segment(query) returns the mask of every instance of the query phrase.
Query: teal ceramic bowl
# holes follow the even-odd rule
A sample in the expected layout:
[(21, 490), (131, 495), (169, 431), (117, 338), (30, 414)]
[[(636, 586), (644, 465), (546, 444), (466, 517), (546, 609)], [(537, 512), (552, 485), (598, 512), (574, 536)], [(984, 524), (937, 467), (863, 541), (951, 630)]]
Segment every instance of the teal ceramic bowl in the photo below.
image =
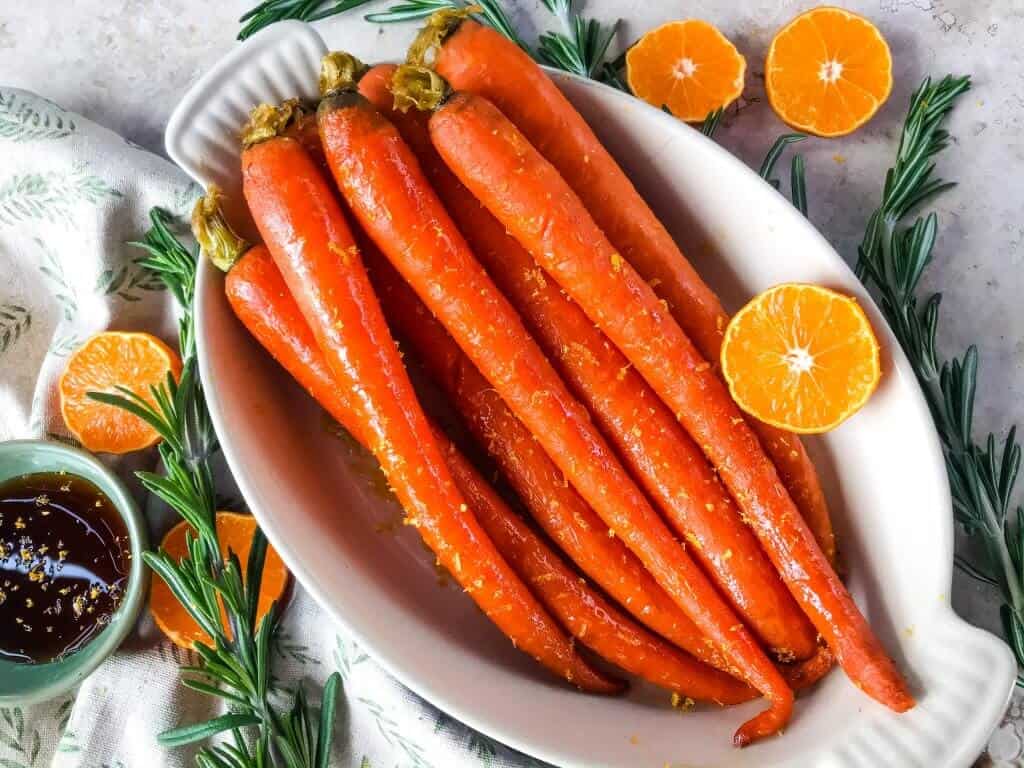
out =
[(88, 453), (56, 442), (37, 440), (19, 440), (0, 443), (0, 482), (23, 474), (64, 470), (89, 480), (107, 494), (122, 517), (129, 533), (132, 557), (127, 587), (122, 600), (109, 625), (89, 643), (64, 659), (50, 663), (28, 664), (0, 660), (0, 705), (24, 705), (53, 698), (76, 686), (118, 647), (133, 627), (146, 593), (148, 574), (141, 556), (146, 547), (147, 535), (145, 522), (136, 504), (121, 481), (102, 464)]

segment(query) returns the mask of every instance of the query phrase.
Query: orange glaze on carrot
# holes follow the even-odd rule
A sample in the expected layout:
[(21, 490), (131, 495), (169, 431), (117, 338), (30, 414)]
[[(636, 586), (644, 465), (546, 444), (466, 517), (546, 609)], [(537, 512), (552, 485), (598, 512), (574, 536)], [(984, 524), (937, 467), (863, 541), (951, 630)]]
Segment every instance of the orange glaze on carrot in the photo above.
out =
[(367, 251), (367, 267), (389, 324), (407, 342), (427, 373), (455, 405), (476, 440), (489, 453), (542, 528), (578, 566), (632, 614), (667, 639), (707, 663), (726, 671), (731, 667), (722, 655), (656, 582), (619, 538), (608, 535), (608, 528), (568, 482), (534, 438), (389, 262), (379, 255)]
[(705, 458), (668, 409), (623, 356), (505, 230), (448, 169), (430, 142), (427, 114), (413, 109), (404, 113), (394, 108), (389, 84), (396, 67), (381, 64), (363, 75), (358, 90), (394, 123), (416, 155), (427, 177), (485, 269), (520, 313), (529, 330), (591, 413), (649, 496), (655, 500), (677, 534), (692, 544), (694, 556), (726, 595), (739, 615), (774, 654), (787, 661), (809, 658), (816, 650), (816, 632), (795, 602)]
[(734, 664), (743, 678), (769, 699), (771, 707), (740, 728), (737, 739), (740, 744), (779, 732), (789, 720), (794, 695), (754, 638), (658, 516), (569, 391), (511, 307), (475, 259), (423, 175), (417, 161), (392, 124), (361, 95), (341, 92), (322, 101), (318, 112), (321, 135), (329, 166), (346, 201), (365, 231), (419, 295), (605, 523), (626, 542), (675, 601)]
[(788, 587), (826, 641), (851, 679), (867, 693), (898, 712), (915, 704), (906, 684), (822, 552), (813, 535), (780, 482), (777, 473), (723, 385), (650, 288), (606, 238), (580, 200), (556, 171), (494, 105), (479, 96), (456, 92), (430, 119), (431, 139), (451, 169), (611, 339), (672, 409), (718, 470)]
[[(448, 464), (454, 478), (483, 526), (499, 549), (546, 606), (582, 644), (621, 668), (656, 685), (698, 700), (727, 704), (743, 703), (756, 695), (747, 685), (684, 654), (644, 629), (622, 613), (565, 565), (551, 549), (513, 512), (449, 441)], [(437, 434), (439, 442), (443, 446), (444, 434)]]
[(518, 646), (561, 677), (589, 691), (616, 692), (622, 687), (588, 666), (575, 650), (573, 644), (504, 561), (473, 516), (455, 486), (414, 393), (365, 272), (351, 232), (327, 180), (301, 145), (292, 139), (275, 137), (246, 149), (242, 156), (243, 190), (255, 223), (340, 387), (350, 390), (355, 405), (356, 434), (362, 436), (374, 453), (408, 515), (407, 521), (416, 527), (426, 543), (483, 610)]
[[(435, 436), (456, 483), (496, 547), (542, 602), (579, 641), (618, 666), (653, 683), (698, 700), (730, 704), (746, 701), (756, 695), (749, 687), (692, 659), (636, 625), (561, 562), (557, 555), (502, 500), (442, 432), (434, 427)], [(359, 423), (345, 389), (338, 386), (300, 311), (265, 247), (252, 249), (227, 275), (226, 291), (233, 310), (253, 335), (323, 408), (359, 439)]]
[[(574, 107), (530, 56), (494, 30), (467, 19), (445, 38), (437, 51), (434, 66), (454, 89), (482, 95), (495, 104), (557, 170), (581, 199), (600, 228), (623, 256), (667, 303), (669, 310), (706, 359), (717, 365), (722, 338), (729, 319), (715, 293), (700, 277), (627, 177)], [(797, 436), (749, 419), (786, 486), (831, 562), (835, 554), (835, 541), (827, 505), (817, 474), (802, 444)]]
[[(225, 289), (231, 308), (253, 336), (316, 401), (358, 439), (360, 426), (346, 390), (337, 385), (312, 333), (265, 246), (250, 249), (226, 276)], [(639, 647), (648, 651), (638, 663), (624, 657), (622, 668), (692, 698), (730, 704), (757, 697), (752, 689), (694, 662), (691, 658), (661, 645), (657, 639), (637, 633), (624, 617), (616, 619), (619, 625), (625, 625), (625, 643), (628, 649)], [(680, 623), (689, 626), (692, 636), (699, 639), (699, 649), (713, 652), (687, 617), (676, 608), (618, 539), (606, 537), (598, 517), (576, 496), (582, 510), (569, 509), (592, 518), (592, 523), (579, 528), (571, 517), (553, 531), (561, 540), (579, 539), (596, 554), (588, 556), (597, 563), (596, 569), (614, 589), (620, 579), (609, 579), (608, 574), (627, 573), (626, 579), (651, 581), (649, 591), (661, 593), (653, 602), (667, 605), (665, 613), (675, 612)], [(602, 653), (600, 633), (589, 631), (589, 626), (604, 627), (602, 612), (616, 618), (619, 612), (573, 575), (571, 584), (558, 575), (550, 579), (539, 573), (535, 579), (551, 584), (552, 600), (544, 603), (567, 626), (575, 624), (577, 636), (595, 650)], [(832, 661), (825, 647), (818, 654), (802, 664), (783, 667), (782, 672), (794, 690), (805, 688), (819, 680), (829, 669)], [(456, 354), (466, 359), (408, 286), (391, 270), (399, 289), (398, 298), (411, 293), (409, 316), (438, 331), (443, 340), (440, 349), (453, 348)], [(460, 474), (453, 469), (451, 457), (445, 455), (457, 483), (496, 544), (520, 575), (525, 576), (484, 519), (470, 489), (459, 482)], [(570, 600), (560, 600), (563, 586), (572, 594), (582, 594), (601, 609), (585, 623), (578, 623), (576, 605)], [(535, 451), (540, 451), (531, 437), (499, 399), (493, 402), (494, 410), (512, 420)], [(611, 641), (602, 655), (612, 661), (625, 651)], [(553, 474), (558, 477), (558, 488), (575, 496), (545, 455), (541, 454)], [(484, 381), (480, 395), (497, 398)], [(667, 657), (669, 667), (657, 672), (657, 661)], [(619, 563), (629, 559), (642, 577)], [(527, 527), (520, 540), (538, 539)], [(616, 554), (602, 560), (599, 553), (608, 549)], [(515, 517), (509, 524), (514, 532), (521, 524)], [(558, 562), (553, 568), (564, 573), (565, 567)], [(650, 614), (650, 602), (639, 613)], [(639, 591), (639, 599), (647, 600), (644, 589)], [(471, 369), (476, 379), (483, 380), (475, 369)], [(376, 260), (391, 268), (379, 255)], [(556, 610), (564, 605), (564, 615)], [(473, 366), (466, 360), (467, 371)]]

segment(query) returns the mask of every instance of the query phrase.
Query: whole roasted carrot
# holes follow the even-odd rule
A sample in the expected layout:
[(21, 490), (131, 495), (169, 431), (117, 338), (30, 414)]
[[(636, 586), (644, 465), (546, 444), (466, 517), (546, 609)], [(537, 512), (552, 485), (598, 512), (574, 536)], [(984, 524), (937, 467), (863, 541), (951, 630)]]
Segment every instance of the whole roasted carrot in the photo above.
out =
[[(755, 694), (749, 687), (682, 654), (632, 622), (564, 565), (553, 551), (504, 503), (448, 439), (434, 427), (435, 436), (457, 485), (495, 545), (548, 609), (581, 642), (607, 660), (648, 681), (697, 700), (731, 704), (748, 700)], [(338, 387), (310, 329), (266, 248), (254, 247), (229, 271), (224, 287), (233, 311), (262, 346), (336, 419), (359, 440), (361, 426), (346, 388)]]
[[(694, 699), (729, 705), (746, 701), (756, 694), (747, 685), (684, 654), (636, 624), (575, 574), (504, 502), (463, 456), (448, 441), (448, 467), (479, 521), (512, 565), (549, 609), (579, 641), (608, 661), (649, 682)], [(444, 447), (444, 434), (437, 434), (437, 440)]]
[[(395, 329), (427, 373), (455, 405), (475, 439), (487, 451), (540, 526), (584, 572), (643, 623), (709, 665), (728, 671), (726, 660), (652, 578), (632, 552), (616, 537), (608, 537), (604, 523), (577, 493), (524, 426), (389, 262), (373, 250), (367, 252), (367, 267), (388, 322)], [(820, 643), (811, 657), (801, 663), (780, 665), (780, 672), (794, 691), (806, 689), (822, 678), (832, 666), (832, 654)]]
[(242, 154), (243, 192), (257, 227), (340, 387), (351, 390), (356, 404), (354, 417), (361, 428), (357, 430), (373, 452), (406, 511), (408, 521), (490, 619), (520, 648), (560, 676), (585, 690), (614, 693), (621, 687), (590, 667), (575, 650), (572, 643), (505, 562), (473, 516), (455, 486), (414, 393), (367, 278), (355, 241), (327, 180), (301, 145), (292, 139), (266, 134), (265, 125), (254, 125), (247, 135), (263, 132), (258, 143), (247, 144)]
[(362, 227), (432, 311), (614, 534), (622, 537), (669, 594), (736, 667), (736, 672), (770, 700), (770, 707), (740, 728), (736, 738), (739, 744), (777, 733), (791, 717), (793, 693), (751, 634), (655, 512), (534, 341), (515, 312), (474, 257), (394, 126), (357, 92), (341, 89), (325, 97), (317, 112), (327, 161), (342, 193)]
[[(716, 294), (700, 277), (630, 181), (581, 116), (537, 63), (516, 45), (492, 29), (465, 18), (464, 12), (445, 10), (433, 15), (411, 51), (411, 58), (422, 58), (427, 49), (436, 49), (435, 68), (457, 90), (479, 94), (489, 99), (516, 125), (541, 154), (555, 166), (620, 253), (668, 304), (669, 310), (706, 359), (717, 365), (724, 330), (729, 320)], [(815, 469), (797, 436), (750, 419), (785, 484), (830, 560), (835, 556), (835, 541), (827, 506)]]
[(555, 169), (493, 104), (481, 97), (458, 92), (448, 96), (429, 120), (432, 139), (448, 166), (608, 336), (671, 408), (717, 469), (789, 588), (852, 680), (867, 693), (898, 712), (915, 704), (906, 684), (829, 563), (782, 484), (774, 468), (722, 383), (651, 289), (605, 237), (580, 200)]
[(591, 413), (632, 472), (680, 536), (692, 543), (692, 552), (755, 634), (778, 657), (788, 661), (808, 658), (817, 650), (816, 633), (786, 588), (749, 527), (744, 524), (732, 500), (697, 447), (653, 391), (611, 342), (538, 266), (534, 260), (479, 203), (446, 166), (431, 144), (426, 112), (394, 109), (390, 84), (397, 67), (378, 64), (361, 77), (358, 90), (392, 120), (417, 157), (430, 182), (485, 269), (517, 309), (534, 337)]
[(541, 527), (585, 573), (647, 626), (706, 663), (728, 672), (731, 665), (650, 575), (620, 538), (608, 535), (608, 527), (571, 486), (531, 434), (389, 262), (378, 254), (367, 252), (367, 267), (387, 320), (431, 378), (450, 399), (479, 444), (488, 452)]
[[(451, 453), (445, 452), (449, 469), (480, 520), (504, 555), (522, 577), (546, 587), (537, 594), (566, 627), (575, 627), (574, 636), (610, 661), (624, 660), (619, 666), (652, 682), (693, 698), (727, 704), (743, 702), (757, 695), (752, 689), (697, 663), (631, 625), (615, 608), (582, 582), (503, 504), (491, 504), (491, 516), (485, 517), (475, 499), (475, 488), (461, 481), (462, 473), (454, 466)], [(211, 222), (213, 201), (208, 198), (199, 208), (199, 238), (205, 252), (223, 264), (234, 263), (225, 280), (225, 291), (232, 309), (253, 336), (324, 409), (359, 439), (360, 424), (347, 390), (338, 386), (309, 327), (265, 246), (248, 248), (219, 220)], [(617, 540), (606, 536), (597, 516), (583, 505), (593, 522), (588, 527), (578, 528), (578, 521), (566, 520), (563, 528), (553, 531), (559, 538), (577, 537), (598, 553), (609, 544), (615, 555), (599, 562), (601, 575), (615, 589), (621, 573), (631, 573), (618, 562), (635, 557)], [(781, 670), (794, 691), (810, 686), (828, 672), (829, 660), (827, 652), (799, 665), (788, 665)], [(651, 580), (650, 591), (662, 594), (653, 602), (666, 603), (699, 641), (699, 649), (713, 652), (698, 631)], [(530, 577), (516, 565), (520, 558), (528, 560), (535, 545), (540, 551), (537, 570)], [(503, 537), (489, 528), (492, 522), (510, 532), (510, 546), (523, 542), (520, 555), (503, 546)], [(431, 317), (426, 325), (436, 328), (444, 340), (442, 347), (455, 344)], [(652, 614), (651, 602), (641, 590), (636, 600), (647, 600), (638, 614)], [(413, 318), (426, 309), (412, 293)], [(516, 420), (499, 399), (495, 405), (511, 419)], [(539, 450), (525, 428), (515, 421), (535, 450)], [(613, 639), (606, 636), (608, 627), (618, 627), (618, 633)], [(549, 576), (542, 568), (549, 558), (554, 558)], [(644, 652), (638, 660), (629, 660), (637, 647)], [(637, 561), (636, 568), (650, 580)], [(665, 667), (659, 666), (659, 660), (667, 660)], [(558, 486), (575, 495), (570, 487)]]

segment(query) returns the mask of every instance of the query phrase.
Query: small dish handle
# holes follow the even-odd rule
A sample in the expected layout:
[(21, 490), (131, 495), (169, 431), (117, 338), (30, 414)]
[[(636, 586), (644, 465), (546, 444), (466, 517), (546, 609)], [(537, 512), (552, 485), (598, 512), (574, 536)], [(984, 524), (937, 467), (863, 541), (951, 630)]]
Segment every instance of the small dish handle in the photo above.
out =
[(318, 96), (318, 74), (321, 58), (329, 49), (311, 25), (296, 21), (275, 23), (237, 46), (191, 87), (171, 115), (165, 134), (165, 147), (171, 159), (201, 185), (217, 184), (225, 193), (226, 212), (233, 225), (250, 238), (255, 234), (251, 219), (243, 203), (241, 184), (239, 135), (252, 107), (260, 102), (278, 103), (288, 98), (315, 100)]

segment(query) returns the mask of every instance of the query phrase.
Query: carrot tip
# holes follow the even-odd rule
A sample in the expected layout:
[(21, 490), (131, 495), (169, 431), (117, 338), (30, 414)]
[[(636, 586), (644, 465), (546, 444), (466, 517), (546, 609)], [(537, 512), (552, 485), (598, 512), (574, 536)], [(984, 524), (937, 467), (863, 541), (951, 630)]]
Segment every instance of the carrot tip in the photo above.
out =
[(191, 221), (192, 232), (202, 251), (222, 271), (227, 272), (249, 248), (249, 244), (234, 231), (224, 216), (221, 204), (222, 192), (217, 186), (211, 184), (205, 195), (198, 200), (192, 212)]
[(280, 135), (295, 121), (305, 113), (305, 109), (298, 99), (288, 99), (277, 105), (264, 103), (257, 106), (250, 112), (249, 119), (243, 128), (241, 134), (242, 147), (246, 149), (254, 145)]
[(443, 9), (436, 12), (429, 17), (424, 27), (417, 35), (410, 47), (407, 54), (407, 60), (410, 64), (421, 66), (426, 64), (427, 58), (432, 50), (439, 48), (446, 38), (452, 34), (465, 19), (469, 18), (472, 14), (481, 10), (479, 6), (472, 5), (464, 8), (454, 9)]
[(394, 107), (404, 113), (411, 108), (428, 112), (438, 109), (445, 101), (450, 93), (448, 83), (436, 72), (426, 67), (409, 65), (401, 65), (393, 73), (391, 88), (394, 99)]
[(356, 57), (346, 52), (340, 51), (331, 51), (322, 57), (319, 78), (319, 90), (321, 97), (338, 91), (354, 89), (361, 77), (368, 71), (369, 67)]

